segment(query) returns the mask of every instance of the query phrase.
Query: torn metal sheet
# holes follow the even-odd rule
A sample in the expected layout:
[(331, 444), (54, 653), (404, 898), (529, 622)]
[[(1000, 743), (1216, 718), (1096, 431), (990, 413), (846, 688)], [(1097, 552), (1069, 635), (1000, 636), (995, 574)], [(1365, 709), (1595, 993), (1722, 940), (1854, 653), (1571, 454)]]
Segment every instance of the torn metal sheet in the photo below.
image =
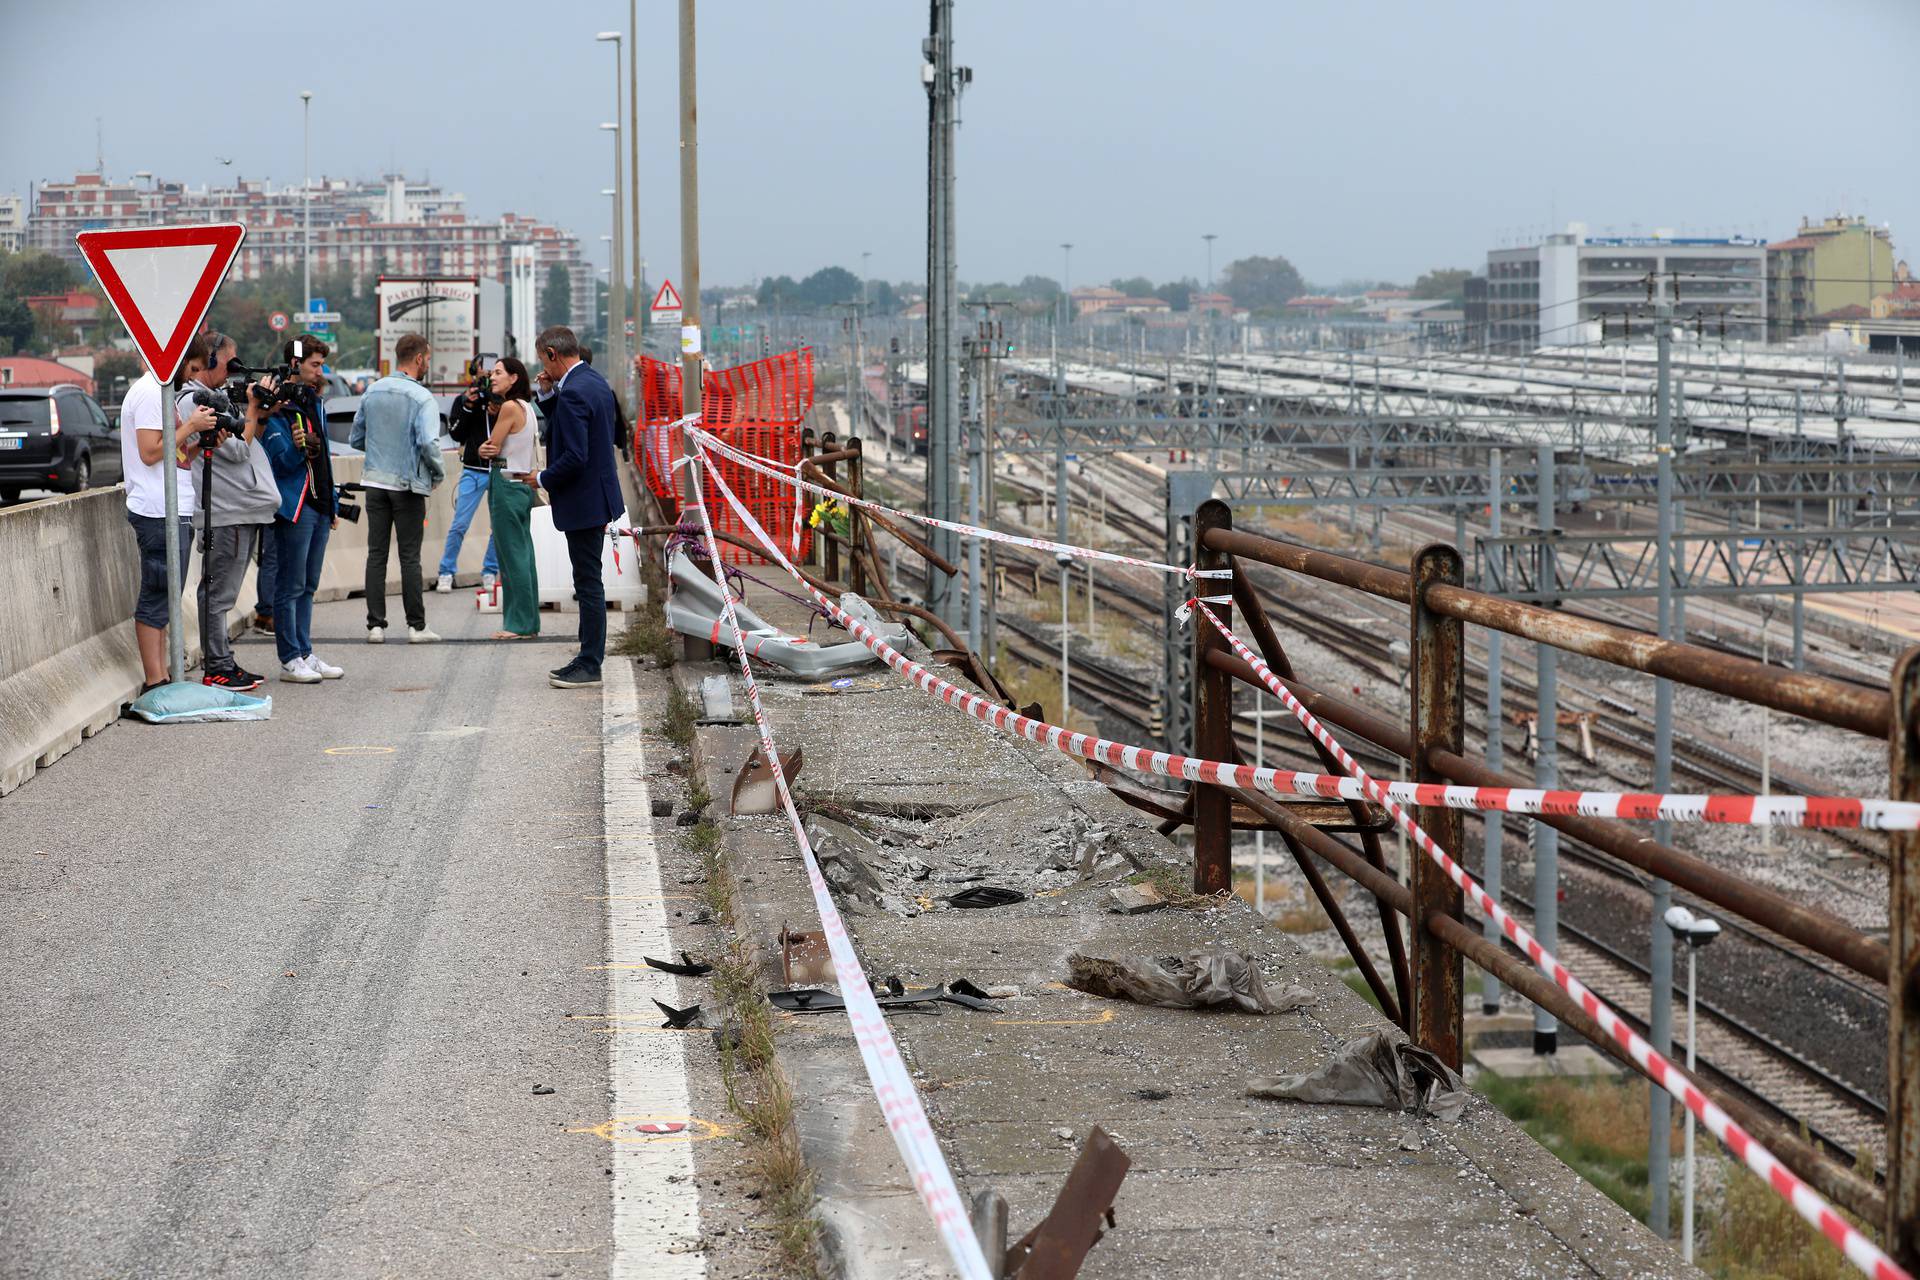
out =
[(1257, 970), (1245, 954), (1192, 952), (1185, 955), (1153, 958), (1112, 959), (1075, 953), (1069, 957), (1068, 986), (1092, 994), (1161, 1008), (1193, 1008), (1229, 1006), (1257, 1015), (1300, 1009), (1313, 1002), (1311, 992), (1294, 987), (1276, 996), (1268, 994)]
[[(731, 791), (729, 813), (734, 816), (773, 814), (779, 811), (779, 795), (771, 765), (764, 759), (761, 746), (757, 743), (736, 775)], [(801, 748), (783, 753), (780, 762), (781, 773), (790, 787), (804, 763)]]
[[(804, 636), (781, 631), (741, 602), (735, 605), (749, 657), (776, 665), (803, 677), (817, 678), (880, 661), (868, 648), (857, 640), (823, 646)], [(675, 550), (668, 563), (671, 590), (665, 609), (666, 622), (676, 632), (715, 644), (721, 644), (723, 605), (718, 584), (701, 572), (684, 551)], [(903, 625), (882, 623), (863, 599), (848, 593), (841, 606), (866, 624), (886, 643), (904, 652), (912, 635)], [(857, 601), (862, 608), (854, 609), (847, 601)]]
[(1432, 1054), (1386, 1032), (1376, 1031), (1345, 1044), (1331, 1062), (1309, 1073), (1250, 1080), (1246, 1090), (1248, 1096), (1308, 1102), (1395, 1108), (1430, 1114), (1446, 1120), (1457, 1119), (1469, 1100), (1460, 1077)]

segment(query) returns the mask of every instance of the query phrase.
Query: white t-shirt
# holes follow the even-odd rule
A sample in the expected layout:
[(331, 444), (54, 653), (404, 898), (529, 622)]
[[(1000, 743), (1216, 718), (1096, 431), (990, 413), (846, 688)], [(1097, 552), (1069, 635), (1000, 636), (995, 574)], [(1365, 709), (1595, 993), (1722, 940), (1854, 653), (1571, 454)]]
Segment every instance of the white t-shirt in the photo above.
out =
[(175, 466), (177, 481), (178, 515), (183, 518), (191, 518), (196, 512), (196, 494), (192, 471), (175, 465), (174, 450), (163, 442), (162, 456), (158, 462), (148, 465), (141, 460), (137, 436), (141, 431), (167, 432), (161, 421), (162, 400), (159, 386), (151, 374), (145, 373), (131, 385), (123, 401), (121, 412), (122, 455), (127, 508), (135, 514), (159, 518), (166, 517), (163, 467)]

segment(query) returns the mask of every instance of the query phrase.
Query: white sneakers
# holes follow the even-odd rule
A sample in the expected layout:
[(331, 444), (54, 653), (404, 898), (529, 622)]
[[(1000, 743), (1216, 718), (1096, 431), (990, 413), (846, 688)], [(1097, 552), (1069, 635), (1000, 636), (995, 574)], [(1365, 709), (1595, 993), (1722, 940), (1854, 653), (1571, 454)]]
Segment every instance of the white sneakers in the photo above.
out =
[(438, 577), (435, 589), (437, 593), (451, 593), (454, 585), (454, 579), (452, 574), (441, 573)]
[(482, 590), (491, 591), (494, 587), (497, 581), (497, 574), (493, 572), (484, 572), (482, 580)]
[(324, 678), (320, 672), (308, 665), (306, 659), (297, 657), (282, 664), (281, 681), (306, 684), (321, 682)]
[(408, 642), (412, 644), (433, 643), (442, 641), (442, 636), (425, 627), (417, 629), (409, 627), (408, 632)]
[(383, 644), (385, 639), (384, 628), (378, 627), (370, 627), (367, 631), (367, 643), (372, 644)]
[(309, 668), (315, 671), (325, 679), (332, 680), (341, 679), (344, 675), (344, 670), (325, 661), (316, 654), (310, 654), (306, 656), (305, 661)]

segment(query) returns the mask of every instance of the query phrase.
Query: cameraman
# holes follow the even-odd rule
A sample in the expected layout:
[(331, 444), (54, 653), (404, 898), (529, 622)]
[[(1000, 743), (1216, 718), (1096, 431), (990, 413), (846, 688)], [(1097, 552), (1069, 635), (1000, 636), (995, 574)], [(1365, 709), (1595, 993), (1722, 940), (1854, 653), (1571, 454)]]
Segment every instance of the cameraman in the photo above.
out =
[(262, 678), (237, 666), (232, 650), (226, 621), (256, 547), (279, 502), (277, 486), (259, 437), (266, 417), (260, 405), (248, 395), (243, 406), (234, 406), (223, 388), (236, 350), (233, 340), (212, 331), (196, 336), (184, 356), (183, 374), (187, 388), (178, 405), (182, 418), (204, 403), (220, 416), (214, 431), (201, 433), (202, 460), (195, 478), (201, 482), (194, 525), (206, 551), (197, 596), (203, 653), (203, 684), (243, 691), (258, 687)]
[[(462, 449), (462, 472), (455, 499), (455, 507), (438, 568), (436, 591), (446, 593), (453, 589), (458, 556), (476, 510), (490, 489), (490, 464), (480, 456), (479, 448), (488, 441), (493, 426), (488, 412), (492, 397), (483, 389), (488, 375), (478, 374), (469, 390), (453, 404), (450, 412), (449, 434)], [(491, 588), (497, 580), (498, 568), (495, 540), (490, 532), (483, 563), (483, 588)]]
[(281, 496), (274, 525), (277, 568), (274, 634), (283, 682), (308, 683), (341, 677), (343, 670), (318, 658), (311, 646), (311, 616), (330, 532), (337, 525), (339, 509), (324, 426), (321, 393), (326, 385), (324, 362), (330, 347), (305, 333), (286, 342), (282, 355), (291, 370), (289, 386), (277, 392), (262, 440)]
[(190, 406), (172, 425), (171, 446), (162, 425), (166, 391), (148, 371), (129, 387), (121, 408), (121, 446), (127, 518), (134, 531), (139, 554), (139, 587), (134, 613), (136, 639), (143, 670), (143, 693), (169, 682), (167, 631), (170, 610), (166, 545), (165, 466), (177, 467), (178, 571), (183, 584), (187, 574), (192, 546), (191, 523), (195, 500), (191, 462), (198, 455), (197, 433), (214, 425), (212, 410)]

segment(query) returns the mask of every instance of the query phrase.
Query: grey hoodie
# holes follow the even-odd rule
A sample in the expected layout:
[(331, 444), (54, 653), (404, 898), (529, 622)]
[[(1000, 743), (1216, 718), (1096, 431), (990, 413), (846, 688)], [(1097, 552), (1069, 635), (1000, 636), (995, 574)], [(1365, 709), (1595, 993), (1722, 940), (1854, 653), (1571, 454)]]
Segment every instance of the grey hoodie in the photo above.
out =
[[(240, 436), (230, 434), (213, 452), (213, 473), (211, 487), (204, 485), (206, 462), (197, 458), (193, 468), (196, 488), (209, 488), (212, 523), (217, 528), (248, 524), (272, 523), (282, 500), (268, 457), (258, 439), (250, 444)], [(203, 501), (195, 512), (194, 527), (203, 528), (209, 508)], [(180, 411), (183, 416), (192, 413), (191, 393), (181, 399)]]

